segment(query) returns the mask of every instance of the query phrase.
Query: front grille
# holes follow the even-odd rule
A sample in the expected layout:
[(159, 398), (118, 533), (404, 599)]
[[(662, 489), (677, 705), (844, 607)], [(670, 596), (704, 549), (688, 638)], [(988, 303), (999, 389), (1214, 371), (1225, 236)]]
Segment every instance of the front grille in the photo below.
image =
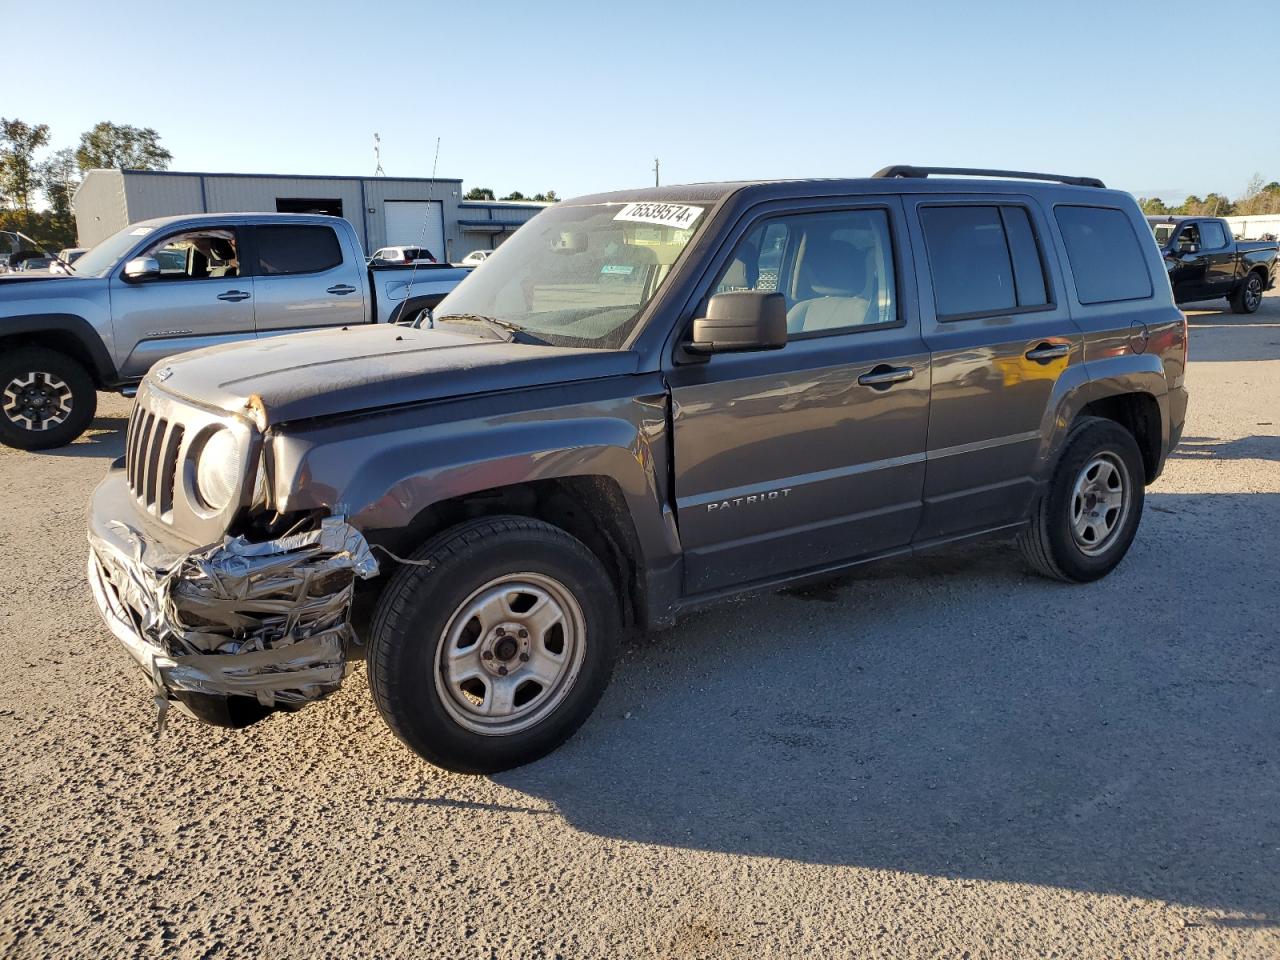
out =
[(157, 414), (143, 404), (141, 399), (135, 405), (126, 440), (126, 478), (130, 490), (141, 505), (151, 514), (166, 519), (172, 513), (176, 480), (184, 432), (183, 426)]

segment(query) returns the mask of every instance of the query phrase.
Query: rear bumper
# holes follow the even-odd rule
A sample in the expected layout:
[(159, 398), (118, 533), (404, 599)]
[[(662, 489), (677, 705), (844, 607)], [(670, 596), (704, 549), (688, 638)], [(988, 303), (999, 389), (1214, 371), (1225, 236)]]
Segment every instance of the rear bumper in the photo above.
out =
[[(121, 504), (131, 502), (121, 470), (113, 470), (96, 491), (90, 516), (88, 582), (105, 625), (146, 673), (159, 706), (176, 699), (203, 720), (239, 726), (238, 717), (259, 717), (272, 708), (291, 707), (322, 698), (339, 689), (346, 669), (346, 648), (357, 640), (348, 620), (355, 578), (375, 576), (378, 567), (360, 533), (337, 517), (326, 518), (317, 530), (259, 544), (229, 537), (220, 544), (186, 552), (141, 531), (143, 526), (114, 518), (132, 516)], [(245, 711), (246, 703), (263, 709)]]

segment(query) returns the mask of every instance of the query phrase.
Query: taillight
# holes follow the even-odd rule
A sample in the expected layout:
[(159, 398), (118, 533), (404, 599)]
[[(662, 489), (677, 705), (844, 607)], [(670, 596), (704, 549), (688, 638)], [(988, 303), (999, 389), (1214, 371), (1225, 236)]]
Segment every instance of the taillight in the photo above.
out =
[(1187, 367), (1189, 356), (1189, 326), (1187, 314), (1183, 311), (1182, 315), (1183, 323), (1183, 364), (1184, 374)]

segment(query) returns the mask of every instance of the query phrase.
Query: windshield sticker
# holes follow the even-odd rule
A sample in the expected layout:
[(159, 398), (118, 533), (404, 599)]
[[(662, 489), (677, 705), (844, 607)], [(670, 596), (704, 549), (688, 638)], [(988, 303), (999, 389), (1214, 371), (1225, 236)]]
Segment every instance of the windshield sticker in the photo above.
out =
[(634, 271), (634, 266), (628, 265), (604, 264), (601, 269), (601, 275), (626, 276), (630, 276)]
[(154, 228), (144, 226), (142, 227), (138, 227), (129, 232), (131, 236), (143, 236), (152, 232)]
[(615, 221), (621, 221), (656, 224), (677, 229), (691, 229), (704, 211), (703, 207), (657, 202), (627, 203), (614, 218)]

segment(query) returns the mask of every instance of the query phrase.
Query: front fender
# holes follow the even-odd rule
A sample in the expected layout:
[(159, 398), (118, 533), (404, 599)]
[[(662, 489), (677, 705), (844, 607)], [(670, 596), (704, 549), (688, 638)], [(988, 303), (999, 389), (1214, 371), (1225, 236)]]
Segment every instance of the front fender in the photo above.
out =
[(1169, 449), (1169, 388), (1162, 359), (1158, 355), (1127, 353), (1088, 361), (1068, 367), (1056, 383), (1041, 431), (1042, 440), (1038, 460), (1037, 478), (1047, 482), (1064, 445), (1072, 423), (1085, 407), (1096, 401), (1123, 394), (1148, 394), (1155, 400), (1160, 410), (1161, 451)]
[[(272, 491), (279, 511), (326, 509), (348, 516), (352, 525), (368, 536), (380, 531), (402, 531), (432, 505), (469, 494), (536, 481), (570, 477), (603, 476), (615, 481), (623, 496), (647, 563), (663, 563), (678, 555), (678, 538), (667, 495), (667, 398), (657, 375), (567, 385), (483, 398), (432, 404), (283, 433), (272, 440)], [(643, 381), (644, 393), (636, 394), (637, 380)], [(572, 396), (573, 403), (556, 402)]]

